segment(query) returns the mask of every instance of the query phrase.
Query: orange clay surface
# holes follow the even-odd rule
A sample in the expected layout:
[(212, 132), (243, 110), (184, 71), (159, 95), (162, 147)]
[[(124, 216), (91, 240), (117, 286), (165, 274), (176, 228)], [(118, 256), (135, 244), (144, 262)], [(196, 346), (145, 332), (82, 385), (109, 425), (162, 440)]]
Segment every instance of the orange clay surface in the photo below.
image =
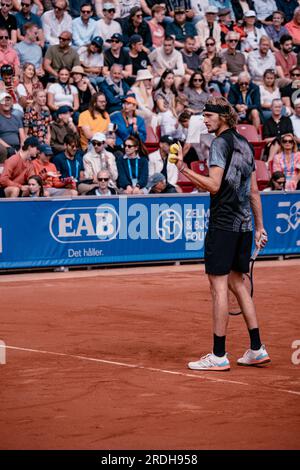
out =
[(292, 364), (292, 343), (300, 338), (300, 319), (299, 298), (300, 260), (266, 262), (258, 261), (255, 268), (255, 299), (259, 315), (262, 336), (272, 360), (272, 365), (259, 368), (237, 367), (236, 361), (248, 346), (248, 337), (242, 317), (230, 318), (227, 346), (231, 363), (231, 372), (197, 372), (187, 370), (186, 363), (211, 351), (211, 304), (208, 284), (202, 265), (188, 266), (131, 268), (82, 272), (5, 275), (0, 277), (1, 313), (1, 328), (0, 339), (6, 343), (6, 365), (0, 365), (0, 449), (292, 449), (300, 449), (300, 365)]

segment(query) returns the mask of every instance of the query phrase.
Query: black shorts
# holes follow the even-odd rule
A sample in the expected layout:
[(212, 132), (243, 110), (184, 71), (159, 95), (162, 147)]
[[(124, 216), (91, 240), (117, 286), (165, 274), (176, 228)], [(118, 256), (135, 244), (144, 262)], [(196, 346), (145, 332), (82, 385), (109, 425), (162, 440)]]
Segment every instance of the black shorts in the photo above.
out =
[(213, 228), (209, 228), (205, 240), (205, 270), (207, 274), (216, 275), (225, 275), (230, 273), (230, 271), (245, 273), (249, 272), (249, 264), (251, 255), (253, 232), (232, 232)]

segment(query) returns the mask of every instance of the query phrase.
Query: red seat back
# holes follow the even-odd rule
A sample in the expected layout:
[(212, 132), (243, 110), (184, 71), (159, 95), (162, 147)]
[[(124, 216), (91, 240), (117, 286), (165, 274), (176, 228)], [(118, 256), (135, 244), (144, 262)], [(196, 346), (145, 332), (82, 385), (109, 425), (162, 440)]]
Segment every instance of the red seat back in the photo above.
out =
[(191, 163), (191, 169), (198, 174), (205, 176), (208, 176), (209, 172), (209, 170), (206, 162), (205, 161), (201, 162), (199, 161), (195, 161)]
[(267, 187), (269, 183), (270, 177), (267, 167), (265, 163), (265, 162), (259, 160), (255, 160), (256, 174), (256, 178), (259, 190), (261, 191)]
[(261, 136), (260, 135), (254, 126), (250, 124), (238, 124), (236, 128), (237, 132), (247, 139), (250, 142), (257, 142), (261, 140)]

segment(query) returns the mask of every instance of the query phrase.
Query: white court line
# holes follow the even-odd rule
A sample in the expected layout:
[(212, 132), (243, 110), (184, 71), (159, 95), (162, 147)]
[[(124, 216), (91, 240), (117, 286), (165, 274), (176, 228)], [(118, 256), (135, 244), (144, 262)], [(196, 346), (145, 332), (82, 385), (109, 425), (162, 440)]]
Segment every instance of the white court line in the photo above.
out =
[[(55, 352), (25, 348), (18, 347), (14, 346), (1, 346), (0, 344), (0, 348), (5, 347), (9, 349), (30, 352), (57, 356), (70, 358), (106, 364), (113, 365), (135, 369), (140, 369), (148, 371), (174, 375), (186, 377), (196, 379), (205, 380), (214, 382), (218, 382), (241, 385), (246, 386), (252, 386), (248, 383), (235, 381), (226, 379), (216, 378), (211, 377), (207, 375), (203, 375), (187, 373), (162, 369), (158, 368), (147, 367), (142, 365), (124, 363), (122, 362), (112, 361), (96, 358), (85, 356), (68, 354), (64, 353)], [(279, 392), (297, 395), (300, 396), (300, 392), (292, 390), (282, 389), (273, 388), (274, 391)]]

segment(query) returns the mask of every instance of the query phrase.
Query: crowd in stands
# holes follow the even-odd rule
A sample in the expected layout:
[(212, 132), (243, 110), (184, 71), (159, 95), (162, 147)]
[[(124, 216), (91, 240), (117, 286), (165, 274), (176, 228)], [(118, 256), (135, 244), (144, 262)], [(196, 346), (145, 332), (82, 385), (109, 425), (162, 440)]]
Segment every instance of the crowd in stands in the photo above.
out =
[(203, 110), (208, 99), (215, 96), (225, 96), (235, 109), (239, 125), (252, 125), (262, 143), (260, 158), (264, 161), (270, 175), (269, 190), (300, 190), (300, 0), (4, 0), (0, 0), (0, 197), (105, 196), (120, 194), (150, 194), (183, 192), (177, 168), (168, 161), (170, 146), (177, 141), (182, 143), (185, 162), (191, 167), (197, 161), (205, 166), (213, 136), (209, 134), (203, 120)]

